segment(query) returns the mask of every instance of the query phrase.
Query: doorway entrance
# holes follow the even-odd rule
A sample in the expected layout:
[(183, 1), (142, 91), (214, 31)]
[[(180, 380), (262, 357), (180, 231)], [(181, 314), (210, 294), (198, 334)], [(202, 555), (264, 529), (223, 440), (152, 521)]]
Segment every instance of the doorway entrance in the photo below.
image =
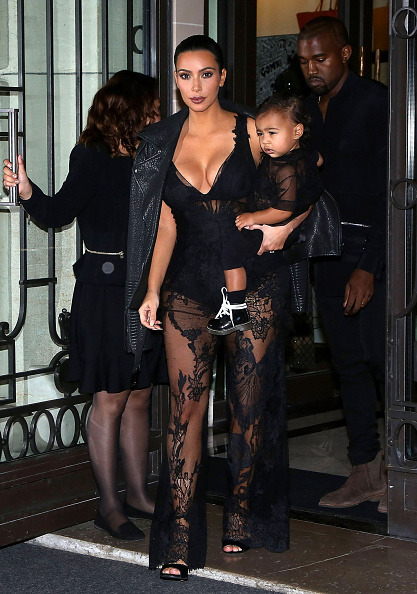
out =
[[(415, 402), (415, 267), (415, 183), (416, 27), (417, 8), (415, 0), (341, 0), (337, 3), (324, 0), (323, 9), (337, 9), (338, 16), (347, 26), (354, 50), (350, 66), (358, 74), (375, 79), (389, 86), (391, 99), (389, 172), (388, 255), (388, 333), (386, 395), (382, 399), (379, 412), (379, 432), (385, 445), (389, 484), (389, 516), (378, 513), (375, 504), (368, 502), (355, 507), (353, 513), (337, 510), (330, 514), (317, 506), (319, 495), (316, 485), (322, 481), (322, 495), (343, 483), (350, 470), (346, 454), (347, 436), (336, 378), (331, 365), (329, 351), (319, 318), (314, 309), (312, 318), (296, 320), (296, 333), (288, 360), (289, 434), (291, 469), (294, 488), (292, 496), (294, 515), (349, 527), (417, 539), (415, 507), (417, 472)], [(210, 0), (206, 2), (208, 32), (220, 42), (229, 59), (229, 76), (228, 98), (247, 105), (254, 105), (270, 94), (278, 76), (287, 69), (294, 57), (298, 30), (297, 13), (317, 10), (317, 2), (313, 0), (272, 2), (268, 0), (226, 3)], [(214, 401), (215, 419), (221, 420), (222, 390)], [(214, 443), (217, 428), (214, 423)], [(219, 448), (224, 448), (219, 437)]]
[[(316, 366), (321, 365), (327, 375), (335, 380), (334, 384), (318, 390), (313, 401), (306, 406), (312, 390), (301, 395), (300, 402), (295, 405), (291, 389), (292, 374), (288, 374), (289, 406), (290, 497), (293, 516), (349, 527), (386, 533), (387, 528), (386, 515), (377, 511), (378, 502), (366, 502), (346, 509), (323, 507), (318, 504), (322, 496), (341, 488), (352, 470), (347, 454), (348, 439), (344, 412), (339, 393), (338, 378), (332, 374), (332, 364), (326, 336), (320, 314), (314, 306), (312, 316), (304, 320), (305, 324), (299, 329), (299, 315), (294, 316), (295, 335), (291, 340), (291, 345), (299, 345), (302, 353), (309, 347), (312, 354), (310, 361), (303, 369), (296, 369), (298, 377), (313, 378), (316, 372)], [(351, 70), (362, 76), (368, 76), (388, 85), (388, 2), (384, 0), (380, 2), (302, 2), (295, 4), (287, 1), (277, 3), (259, 0), (257, 4), (257, 40), (256, 103), (261, 104), (274, 90), (285, 91), (288, 87), (299, 94), (310, 95), (310, 90), (306, 87), (297, 59), (297, 39), (300, 28), (309, 20), (318, 16), (337, 16), (346, 24), (354, 52), (349, 62)], [(378, 415), (379, 433), (384, 436), (383, 402), (381, 393)], [(289, 350), (289, 366), (293, 374), (293, 353)], [(385, 36), (380, 35), (379, 22)], [(343, 297), (339, 297), (342, 308)]]

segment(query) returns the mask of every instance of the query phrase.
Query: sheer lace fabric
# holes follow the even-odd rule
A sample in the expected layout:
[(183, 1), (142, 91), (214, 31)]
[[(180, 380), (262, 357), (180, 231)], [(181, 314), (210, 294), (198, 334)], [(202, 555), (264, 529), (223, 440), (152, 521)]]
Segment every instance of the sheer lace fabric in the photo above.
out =
[(271, 207), (292, 212), (292, 218), (306, 211), (319, 197), (322, 191), (322, 185), (318, 177), (317, 168), (318, 153), (310, 151), (304, 148), (298, 148), (283, 156), (271, 159), (268, 155), (264, 155), (260, 166), (253, 193), (248, 201), (248, 211), (263, 210)]
[[(164, 199), (171, 208), (177, 224), (177, 241), (165, 283), (162, 302), (164, 334), (171, 388), (171, 410), (167, 436), (167, 450), (162, 466), (150, 542), (150, 568), (182, 560), (192, 568), (204, 567), (206, 557), (207, 415), (208, 394), (212, 369), (221, 338), (208, 334), (206, 324), (218, 311), (224, 279), (221, 263), (222, 246), (231, 230), (235, 228), (235, 213), (250, 191), (256, 173), (248, 142), (245, 118), (237, 117), (235, 149), (221, 168), (209, 193), (203, 195), (190, 185), (172, 165), (166, 181)], [(224, 511), (224, 539), (232, 538), (254, 547), (265, 547), (272, 551), (284, 551), (288, 545), (287, 460), (285, 402), (284, 337), (289, 318), (287, 311), (289, 281), (287, 265), (279, 253), (256, 257), (248, 268), (248, 306), (253, 325), (252, 330), (229, 335), (225, 340), (228, 398), (231, 416), (228, 452), (230, 493)]]
[[(239, 540), (252, 547), (265, 547), (272, 551), (284, 551), (288, 546), (287, 463), (285, 399), (284, 338), (288, 315), (286, 311), (287, 291), (285, 286), (288, 282), (285, 266), (281, 274), (272, 276), (264, 282), (263, 291), (249, 296), (248, 304), (251, 317), (255, 322), (253, 330), (228, 336), (226, 342), (227, 385), (231, 418), (228, 451), (230, 494), (225, 506), (224, 521), (224, 538)], [(167, 441), (167, 454), (163, 464), (157, 498), (155, 519), (152, 526), (150, 550), (150, 566), (182, 560), (192, 568), (205, 566), (206, 543), (207, 425), (206, 413), (212, 365), (221, 339), (207, 333), (206, 325), (216, 311), (176, 293), (166, 293), (164, 303), (164, 329), (172, 395)]]

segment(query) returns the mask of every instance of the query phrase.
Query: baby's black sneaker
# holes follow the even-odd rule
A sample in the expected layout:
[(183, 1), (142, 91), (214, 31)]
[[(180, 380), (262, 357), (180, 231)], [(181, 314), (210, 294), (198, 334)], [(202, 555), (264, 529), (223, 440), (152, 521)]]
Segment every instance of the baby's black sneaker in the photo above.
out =
[(246, 303), (234, 304), (230, 304), (227, 294), (227, 290), (224, 286), (222, 289), (223, 298), (223, 302), (215, 318), (210, 320), (207, 326), (208, 332), (214, 335), (227, 335), (236, 331), (241, 330), (243, 331), (251, 328), (251, 323)]

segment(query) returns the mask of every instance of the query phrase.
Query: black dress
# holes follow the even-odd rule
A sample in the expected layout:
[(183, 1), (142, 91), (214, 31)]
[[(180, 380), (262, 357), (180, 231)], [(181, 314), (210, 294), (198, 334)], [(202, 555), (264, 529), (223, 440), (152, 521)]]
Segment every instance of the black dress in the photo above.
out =
[(161, 357), (162, 337), (149, 332), (146, 351), (143, 356), (140, 374), (132, 385), (133, 355), (125, 351), (124, 328), (124, 291), (126, 276), (126, 251), (129, 199), (132, 159), (128, 157), (111, 157), (105, 146), (89, 147), (78, 143), (70, 154), (69, 173), (61, 189), (53, 196), (47, 196), (32, 182), (33, 192), (31, 198), (21, 202), (25, 209), (36, 221), (47, 227), (61, 227), (70, 223), (77, 217), (82, 238), (87, 249), (98, 252), (114, 253), (118, 255), (102, 255), (85, 252), (74, 265), (76, 280), (71, 310), (70, 327), (70, 356), (68, 381), (79, 381), (79, 391), (87, 393), (102, 391), (117, 393), (134, 387), (143, 388), (155, 383), (166, 381), (165, 362)]
[[(289, 212), (288, 219), (276, 225), (285, 225), (299, 215), (303, 213), (319, 199), (323, 189), (317, 170), (318, 153), (303, 147), (301, 147), (274, 159), (264, 154), (258, 169), (253, 191), (247, 198), (245, 210), (249, 212), (261, 211), (271, 208)], [(242, 267), (246, 260), (256, 255), (263, 240), (263, 233), (259, 230), (250, 230), (244, 229), (240, 231), (235, 227), (225, 244), (222, 253), (222, 265), (224, 270), (228, 270)]]
[[(177, 227), (177, 240), (163, 289), (163, 322), (172, 397), (167, 440), (167, 454), (162, 466), (150, 542), (150, 568), (182, 559), (192, 568), (204, 567), (206, 552), (206, 516), (207, 426), (206, 413), (212, 365), (221, 339), (206, 332), (207, 321), (219, 310), (224, 275), (221, 264), (222, 246), (235, 225), (236, 206), (251, 190), (256, 171), (249, 143), (245, 117), (238, 115), (235, 131), (235, 148), (221, 167), (210, 191), (205, 195), (192, 187), (172, 163), (165, 182), (164, 200), (173, 212)], [(287, 264), (280, 253), (254, 257), (248, 268), (248, 305), (253, 325), (252, 330), (226, 336), (227, 387), (231, 418), (228, 452), (230, 495), (225, 505), (224, 522), (224, 539), (236, 539), (252, 547), (264, 547), (277, 552), (287, 549), (289, 541), (287, 489), (287, 450), (285, 404), (284, 336), (288, 318), (289, 278)], [(259, 263), (264, 261), (263, 272), (259, 273)]]

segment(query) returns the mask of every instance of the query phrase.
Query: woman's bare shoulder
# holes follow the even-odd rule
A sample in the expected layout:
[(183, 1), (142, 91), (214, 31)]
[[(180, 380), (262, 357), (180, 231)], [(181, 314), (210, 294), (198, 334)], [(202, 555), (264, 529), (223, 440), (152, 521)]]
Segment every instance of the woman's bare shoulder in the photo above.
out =
[(247, 129), (249, 136), (249, 140), (252, 153), (254, 160), (258, 164), (260, 160), (261, 152), (259, 140), (257, 133), (255, 122), (254, 118), (247, 116)]
[(251, 136), (253, 135), (257, 137), (256, 127), (255, 123), (255, 119), (253, 117), (247, 116), (247, 126), (248, 132)]

